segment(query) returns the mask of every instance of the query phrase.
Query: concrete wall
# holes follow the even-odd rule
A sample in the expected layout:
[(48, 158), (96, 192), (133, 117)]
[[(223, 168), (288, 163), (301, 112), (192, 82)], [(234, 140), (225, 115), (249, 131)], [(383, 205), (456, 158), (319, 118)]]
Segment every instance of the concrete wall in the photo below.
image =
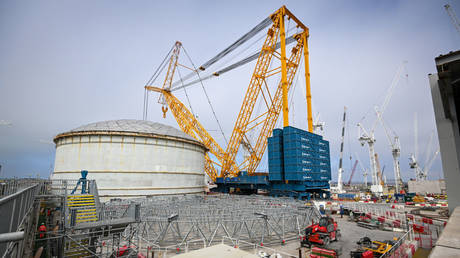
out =
[[(450, 213), (455, 207), (460, 206), (460, 138), (458, 106), (460, 105), (459, 79), (460, 73), (460, 50), (459, 51), (435, 58), (438, 74), (430, 74), (429, 77), (433, 104), (438, 134), (443, 171), (447, 186), (448, 202)], [(453, 83), (458, 84), (455, 88)]]
[(205, 151), (203, 147), (192, 143), (160, 138), (152, 138), (140, 136), (105, 135), (82, 136), (78, 135), (74, 136), (71, 135), (57, 139), (56, 146), (55, 169), (51, 179), (80, 179), (80, 170), (89, 170), (88, 179), (95, 179), (98, 186), (99, 194), (105, 200), (115, 197), (135, 197), (151, 195), (161, 195), (203, 193), (205, 185), (204, 160)]
[(426, 194), (428, 193), (437, 194), (441, 194), (446, 192), (446, 184), (444, 180), (435, 180), (433, 181), (408, 181), (409, 194), (410, 193)]

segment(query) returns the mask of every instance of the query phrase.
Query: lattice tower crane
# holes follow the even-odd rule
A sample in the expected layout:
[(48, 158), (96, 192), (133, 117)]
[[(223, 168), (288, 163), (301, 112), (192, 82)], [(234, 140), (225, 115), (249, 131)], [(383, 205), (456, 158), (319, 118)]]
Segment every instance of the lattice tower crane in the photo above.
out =
[(394, 132), (392, 133), (393, 137), (391, 136), (389, 131), (379, 110), (376, 107), (375, 111), (379, 121), (383, 128), (388, 141), (391, 148), (392, 153), (394, 170), (395, 184), (396, 193), (400, 193), (401, 186), (403, 186), (403, 183), (401, 179), (400, 170), (400, 164), (399, 160), (400, 156), (400, 143), (399, 138)]
[[(377, 117), (369, 131), (366, 130), (361, 123), (358, 123), (358, 129), (359, 141), (363, 147), (366, 143), (369, 149), (370, 167), (372, 178), (372, 183), (374, 187), (374, 192), (381, 193), (382, 189), (378, 186), (382, 184), (380, 184), (380, 180), (377, 175), (378, 171), (377, 164), (375, 157), (375, 142), (376, 140), (374, 135), (374, 131), (378, 121)], [(403, 62), (399, 67), (394, 77), (383, 102), (379, 109), (382, 116), (385, 110), (388, 105), (393, 93), (395, 87), (399, 81), (405, 65), (408, 62)]]
[(350, 186), (351, 184), (352, 179), (356, 170), (358, 164), (358, 160), (356, 159), (351, 172), (347, 185)]
[[(206, 146), (209, 150), (205, 157), (205, 171), (214, 182), (217, 177), (230, 177), (237, 176), (240, 171), (246, 170), (250, 176), (254, 173), (260, 162), (267, 146), (267, 138), (271, 133), (281, 112), (283, 112), (283, 126), (289, 126), (288, 94), (303, 54), (305, 67), (307, 111), (308, 131), (313, 131), (308, 53), (308, 43), (309, 31), (307, 27), (290, 12), (287, 8), (283, 6), (234, 43), (197, 69), (192, 69), (196, 75), (205, 70), (239, 46), (257, 33), (271, 24), (260, 52), (256, 55), (251, 56), (212, 74), (211, 76), (219, 76), (226, 72), (257, 58), (256, 64), (230, 139), (225, 150), (216, 142), (188, 108), (171, 93), (176, 90), (181, 89), (196, 82), (192, 82), (184, 85), (180, 79), (182, 86), (176, 87), (177, 83), (172, 83), (175, 69), (168, 69), (168, 73), (162, 88), (149, 85), (145, 86), (145, 90), (159, 92), (163, 97), (165, 102), (171, 111), (181, 129)], [(286, 39), (285, 19), (293, 20), (300, 31)], [(281, 79), (274, 91), (270, 91), (266, 79), (281, 73)], [(263, 101), (267, 110), (261, 115), (253, 115), (254, 106), (258, 100)], [(242, 144), (249, 154), (241, 163), (237, 164), (235, 158)], [(246, 135), (257, 127), (259, 133), (255, 144), (251, 144)], [(176, 62), (179, 51), (172, 53), (175, 58), (170, 58), (169, 67), (175, 67), (179, 64)], [(291, 50), (290, 56), (286, 57), (286, 43), (295, 42), (296, 44)], [(280, 66), (274, 66), (272, 58), (280, 61)], [(167, 111), (166, 107), (163, 107), (163, 112)], [(200, 76), (199, 82), (203, 81)]]
[(450, 17), (454, 26), (459, 34), (460, 34), (460, 23), (455, 13), (452, 9), (450, 5), (448, 4), (447, 4), (443, 6)]
[(418, 124), (417, 113), (414, 113), (414, 153), (411, 154), (409, 158), (409, 164), (410, 168), (414, 169), (415, 175), (417, 181), (426, 181), (428, 173), (432, 166), (434, 161), (439, 153), (439, 147), (431, 156), (430, 154), (432, 147), (433, 139), (434, 135), (434, 131), (431, 133), (429, 141), (427, 146), (425, 150), (425, 162), (422, 167), (418, 160)]

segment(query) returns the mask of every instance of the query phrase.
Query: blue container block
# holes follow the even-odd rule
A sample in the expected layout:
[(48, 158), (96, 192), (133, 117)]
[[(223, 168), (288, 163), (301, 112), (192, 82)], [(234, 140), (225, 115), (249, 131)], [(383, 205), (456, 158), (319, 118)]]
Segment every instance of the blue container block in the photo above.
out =
[(316, 145), (308, 143), (303, 143), (299, 141), (284, 141), (283, 144), (283, 150), (285, 151), (294, 150), (311, 151), (315, 151), (318, 149)]
[(329, 166), (330, 168), (330, 161), (328, 160), (321, 159), (317, 159), (317, 164), (320, 166)]
[(317, 156), (319, 159), (324, 160), (330, 161), (330, 157), (329, 153), (318, 153)]
[(295, 157), (295, 158), (299, 157), (312, 158), (318, 158), (319, 156), (320, 155), (316, 152), (307, 151), (301, 150), (296, 149), (298, 150), (292, 149), (294, 150), (285, 150), (284, 153), (283, 152), (285, 158), (291, 157)]
[(314, 171), (315, 170), (313, 166), (309, 166), (293, 165), (287, 165), (283, 167), (286, 174), (289, 173), (310, 173)]
[(329, 149), (323, 147), (319, 147), (318, 149), (317, 147), (317, 151), (321, 154), (329, 154)]
[(278, 136), (278, 137), (283, 135), (283, 130), (281, 129), (274, 129), (272, 133), (274, 137)]
[(269, 181), (284, 181), (283, 176), (281, 173), (271, 173), (270, 171), (269, 176)]

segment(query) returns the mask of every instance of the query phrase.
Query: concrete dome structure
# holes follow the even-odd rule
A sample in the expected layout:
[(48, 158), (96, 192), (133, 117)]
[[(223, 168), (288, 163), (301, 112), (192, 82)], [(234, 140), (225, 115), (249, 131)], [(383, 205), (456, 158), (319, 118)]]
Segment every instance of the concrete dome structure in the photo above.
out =
[(203, 192), (205, 187), (204, 158), (206, 147), (187, 134), (173, 127), (158, 123), (140, 120), (112, 120), (88, 124), (58, 135), (54, 139), (56, 146), (55, 164), (52, 179), (79, 180), (81, 170), (89, 170), (88, 179), (96, 179), (100, 196), (105, 200), (112, 198), (126, 198), (159, 195), (195, 194)]

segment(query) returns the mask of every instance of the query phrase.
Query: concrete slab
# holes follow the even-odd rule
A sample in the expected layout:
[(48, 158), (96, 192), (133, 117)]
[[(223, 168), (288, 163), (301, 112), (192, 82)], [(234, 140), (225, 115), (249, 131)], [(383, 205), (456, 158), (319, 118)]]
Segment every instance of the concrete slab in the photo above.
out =
[(447, 247), (455, 248), (459, 249), (459, 254), (460, 252), (460, 207), (457, 207), (451, 215), (449, 219), (448, 223), (444, 229), (436, 245), (439, 245)]
[(193, 251), (186, 253), (173, 256), (175, 258), (195, 258), (208, 257), (231, 258), (259, 258), (259, 256), (255, 255), (239, 249), (223, 244), (219, 244), (213, 246)]
[(460, 206), (453, 211), (446, 226), (443, 231), (439, 239), (436, 243), (436, 245), (431, 254), (430, 257), (434, 258), (437, 257), (460, 257)]

